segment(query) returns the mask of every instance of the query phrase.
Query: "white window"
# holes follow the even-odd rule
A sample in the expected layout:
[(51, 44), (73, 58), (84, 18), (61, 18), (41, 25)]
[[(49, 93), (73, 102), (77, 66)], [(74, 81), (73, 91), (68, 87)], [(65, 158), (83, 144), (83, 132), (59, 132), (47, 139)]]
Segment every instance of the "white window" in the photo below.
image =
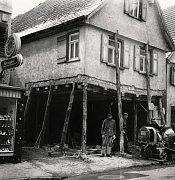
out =
[(130, 16), (131, 16), (139, 20), (141, 20), (146, 21), (147, 11), (147, 0), (125, 0), (124, 3), (124, 12)]
[[(135, 54), (134, 69), (135, 70), (141, 73), (146, 73), (146, 52), (144, 48), (143, 47), (135, 46)], [(153, 75), (157, 75), (157, 73), (155, 73), (154, 72), (153, 74), (154, 68), (156, 72), (158, 71), (158, 69), (157, 62), (159, 61), (155, 61), (157, 63), (154, 63), (154, 59), (153, 56), (155, 53), (151, 53), (153, 52), (149, 50), (148, 55), (148, 60), (150, 63), (150, 73)], [(154, 66), (156, 65), (156, 67), (152, 67)]]
[(140, 50), (140, 72), (142, 73), (146, 73), (146, 64), (145, 57), (146, 59), (145, 54), (145, 50), (141, 49)]
[(69, 60), (75, 60), (79, 58), (79, 33), (76, 33), (69, 35)]
[(137, 18), (138, 19), (139, 19), (140, 5), (141, 7), (140, 2), (140, 0), (130, 0), (130, 15)]
[[(110, 65), (114, 65), (116, 64), (115, 51), (115, 43), (114, 36), (109, 36), (103, 35), (102, 42), (102, 62), (105, 62)], [(122, 51), (123, 46), (123, 42), (120, 40), (118, 40), (118, 52), (119, 66), (122, 67), (123, 67), (123, 53), (122, 55), (123, 49)]]

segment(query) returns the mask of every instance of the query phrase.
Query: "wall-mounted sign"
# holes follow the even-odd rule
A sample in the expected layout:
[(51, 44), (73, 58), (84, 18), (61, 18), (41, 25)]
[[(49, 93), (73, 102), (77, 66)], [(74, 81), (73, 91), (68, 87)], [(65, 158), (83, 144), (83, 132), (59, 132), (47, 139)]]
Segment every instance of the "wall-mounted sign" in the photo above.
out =
[(21, 40), (18, 34), (14, 33), (13, 34), (9, 36), (5, 45), (5, 54), (7, 58), (9, 58), (16, 55), (17, 54), (18, 54), (21, 48)]
[(16, 67), (21, 66), (23, 62), (23, 58), (21, 54), (17, 54), (17, 55), (7, 59), (1, 62), (2, 71), (3, 70), (4, 70)]

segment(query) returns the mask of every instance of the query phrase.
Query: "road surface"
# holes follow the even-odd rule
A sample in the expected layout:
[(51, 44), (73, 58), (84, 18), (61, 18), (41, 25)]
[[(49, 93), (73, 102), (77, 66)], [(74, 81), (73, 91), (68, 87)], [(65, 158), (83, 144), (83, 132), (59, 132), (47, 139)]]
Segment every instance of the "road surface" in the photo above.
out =
[(169, 165), (152, 166), (146, 167), (130, 168), (126, 169), (116, 170), (100, 173), (92, 174), (88, 175), (80, 176), (75, 177), (67, 178), (67, 180), (133, 180), (131, 179), (136, 180), (175, 180), (175, 164), (167, 166)]

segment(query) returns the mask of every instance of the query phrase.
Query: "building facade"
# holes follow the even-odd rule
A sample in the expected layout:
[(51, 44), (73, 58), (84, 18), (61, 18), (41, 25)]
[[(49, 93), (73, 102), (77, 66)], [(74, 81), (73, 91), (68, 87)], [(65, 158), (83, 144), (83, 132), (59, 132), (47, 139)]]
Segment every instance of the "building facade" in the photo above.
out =
[[(175, 99), (174, 92), (175, 94), (175, 89), (174, 84), (175, 86), (174, 80), (174, 76), (175, 58), (175, 53), (173, 52), (172, 52), (167, 55), (167, 63), (166, 70), (167, 74), (166, 79), (167, 77), (167, 103), (166, 108), (167, 112), (166, 114), (167, 124), (172, 126), (174, 129), (175, 125)], [(175, 37), (174, 32), (175, 32), (174, 28), (175, 22), (175, 14), (174, 16), (175, 10), (175, 6), (170, 6), (172, 7), (169, 7), (163, 11), (164, 16), (166, 21), (169, 32), (174, 42), (175, 42)]]
[[(120, 70), (120, 78), (122, 98), (122, 110), (129, 113), (128, 128), (129, 139), (132, 143), (137, 141), (137, 130), (147, 122), (147, 111), (148, 113), (147, 98), (146, 67), (146, 53), (145, 46), (149, 44), (148, 54), (150, 66), (150, 87), (153, 106), (152, 113), (152, 117), (156, 119), (160, 122), (159, 101), (164, 96), (166, 89), (166, 60), (165, 53), (172, 50), (174, 46), (166, 28), (160, 7), (157, 0), (153, 1), (139, 0), (134, 1), (128, 0), (110, 1), (106, 0), (86, 1), (64, 1), (46, 1), (28, 12), (13, 19), (12, 26), (13, 32), (20, 34), (22, 41), (22, 53), (24, 57), (24, 62), (23, 66), (16, 69), (12, 72), (11, 81), (15, 85), (28, 88), (31, 96), (30, 101), (29, 112), (26, 121), (26, 141), (31, 144), (35, 143), (39, 133), (43, 124), (43, 119), (47, 120), (44, 140), (46, 144), (51, 144), (58, 143), (60, 140), (70, 94), (74, 82), (76, 82), (75, 94), (69, 124), (67, 142), (74, 147), (81, 138), (83, 122), (87, 120), (87, 145), (96, 145), (101, 143), (101, 137), (100, 130), (102, 122), (108, 112), (111, 112), (118, 126), (119, 122), (118, 118), (116, 94), (116, 81), (115, 34), (117, 35), (118, 55)], [(51, 103), (48, 98), (51, 87), (53, 87), (53, 91)]]

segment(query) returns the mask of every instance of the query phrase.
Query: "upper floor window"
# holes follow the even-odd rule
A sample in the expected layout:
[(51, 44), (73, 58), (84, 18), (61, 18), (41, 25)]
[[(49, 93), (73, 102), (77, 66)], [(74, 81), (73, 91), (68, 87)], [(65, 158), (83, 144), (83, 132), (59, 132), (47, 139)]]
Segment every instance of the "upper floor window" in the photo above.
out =
[(175, 67), (173, 66), (171, 67), (170, 68), (170, 84), (174, 86), (175, 86)]
[(74, 60), (79, 58), (79, 33), (73, 33), (75, 34), (70, 34), (69, 37), (69, 60)]
[(77, 60), (79, 60), (79, 32), (74, 32), (76, 33), (71, 33), (70, 35), (70, 33), (60, 37), (58, 37), (57, 42), (57, 62), (60, 63), (65, 62), (69, 62)]
[[(134, 66), (134, 70), (135, 70), (141, 73), (146, 73), (146, 52), (144, 47), (136, 46), (135, 47), (135, 53)], [(157, 52), (153, 50), (149, 50), (148, 55), (148, 59), (150, 63), (150, 74), (153, 75), (158, 75), (158, 54)]]
[[(115, 41), (114, 36), (106, 35), (103, 34), (102, 37), (102, 45), (101, 60), (109, 65), (113, 65), (114, 66), (116, 65), (115, 48)], [(128, 66), (124, 58), (124, 41), (119, 39), (117, 43), (118, 43), (118, 55), (119, 63), (119, 67), (128, 67)]]
[(146, 21), (147, 9), (147, 0), (125, 0), (124, 5), (124, 12), (129, 15), (139, 20), (141, 20)]

